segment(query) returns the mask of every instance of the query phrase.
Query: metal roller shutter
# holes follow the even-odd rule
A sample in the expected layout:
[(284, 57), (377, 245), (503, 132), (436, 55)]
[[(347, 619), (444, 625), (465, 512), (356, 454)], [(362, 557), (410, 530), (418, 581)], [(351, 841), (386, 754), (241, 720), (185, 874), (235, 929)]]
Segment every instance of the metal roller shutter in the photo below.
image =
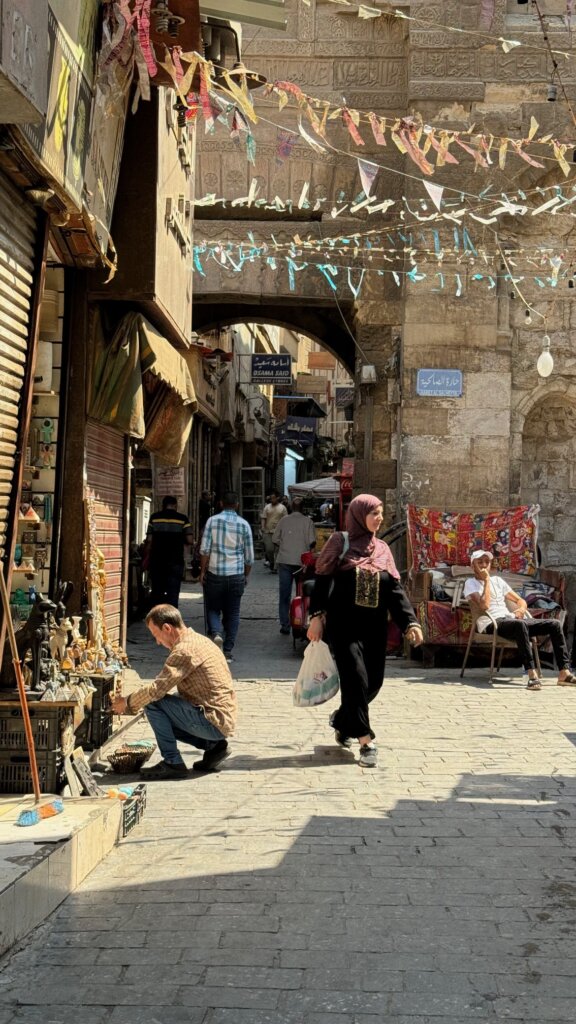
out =
[(36, 237), (36, 214), (34, 209), (1, 173), (0, 175), (0, 556), (3, 555), (6, 540), (16, 460), (21, 404), (30, 341), (29, 336)]
[(86, 495), (93, 499), (96, 516), (96, 541), (105, 558), (106, 585), (105, 598), (105, 618), (109, 640), (120, 642), (123, 638), (124, 612), (124, 575), (125, 507), (126, 437), (113, 428), (88, 420), (86, 439)]

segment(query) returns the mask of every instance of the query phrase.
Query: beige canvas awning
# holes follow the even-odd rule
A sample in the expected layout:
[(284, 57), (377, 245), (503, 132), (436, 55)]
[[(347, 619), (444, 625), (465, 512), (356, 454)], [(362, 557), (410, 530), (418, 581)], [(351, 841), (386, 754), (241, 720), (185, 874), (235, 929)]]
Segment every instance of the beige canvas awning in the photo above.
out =
[[(129, 435), (143, 440), (144, 445), (171, 465), (179, 464), (189, 434), (193, 413), (197, 406), (195, 391), (186, 362), (173, 346), (140, 314), (130, 313), (123, 318), (110, 342), (104, 337), (99, 316), (94, 326), (93, 339), (93, 359), (88, 392), (88, 415), (101, 423), (113, 426)], [(167, 386), (161, 401), (146, 402), (143, 379), (146, 372), (150, 372)]]
[(286, 27), (286, 14), (284, 0), (200, 0), (200, 14), (230, 21), (242, 22), (284, 31)]

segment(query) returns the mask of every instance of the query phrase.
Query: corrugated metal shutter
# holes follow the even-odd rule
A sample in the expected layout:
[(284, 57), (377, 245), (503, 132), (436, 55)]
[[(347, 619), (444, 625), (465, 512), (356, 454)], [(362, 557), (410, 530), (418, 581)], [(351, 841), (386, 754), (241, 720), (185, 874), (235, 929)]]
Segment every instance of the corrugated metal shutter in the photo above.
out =
[(123, 586), (123, 574), (125, 523), (125, 492), (126, 440), (124, 434), (110, 427), (88, 420), (86, 438), (86, 495), (93, 499), (96, 513), (96, 531), (97, 545), (104, 554), (106, 578), (105, 613), (107, 632), (110, 640), (119, 641), (122, 636), (124, 611)]
[(29, 334), (36, 235), (36, 214), (34, 209), (1, 173), (0, 176), (0, 555), (4, 551), (14, 476), (23, 390), (29, 347)]

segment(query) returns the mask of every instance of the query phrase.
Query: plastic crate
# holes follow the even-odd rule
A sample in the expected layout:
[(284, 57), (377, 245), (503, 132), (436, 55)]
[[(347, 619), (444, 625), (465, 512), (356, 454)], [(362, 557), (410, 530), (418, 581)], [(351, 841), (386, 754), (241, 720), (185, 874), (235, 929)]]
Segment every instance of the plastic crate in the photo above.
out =
[[(52, 707), (47, 702), (43, 708), (29, 708), (29, 712), (34, 740), (35, 750), (40, 751), (55, 751), (60, 745), (60, 726), (62, 714), (62, 708)], [(26, 738), (22, 713), (19, 707), (0, 708), (0, 750), (27, 751)]]
[(111, 707), (111, 700), (114, 695), (117, 678), (117, 675), (103, 675), (92, 674), (89, 679), (96, 688), (92, 696), (89, 737), (88, 746), (94, 749), (101, 747), (114, 733), (114, 718)]
[[(33, 788), (29, 762), (28, 753), (0, 750), (0, 793), (19, 794), (25, 794), (33, 792)], [(57, 751), (37, 751), (37, 758), (38, 771), (41, 791), (51, 793), (57, 792), (61, 759)]]
[(146, 806), (146, 785), (141, 783), (135, 787), (132, 797), (125, 801), (122, 806), (122, 836), (125, 837), (140, 821), (144, 813)]

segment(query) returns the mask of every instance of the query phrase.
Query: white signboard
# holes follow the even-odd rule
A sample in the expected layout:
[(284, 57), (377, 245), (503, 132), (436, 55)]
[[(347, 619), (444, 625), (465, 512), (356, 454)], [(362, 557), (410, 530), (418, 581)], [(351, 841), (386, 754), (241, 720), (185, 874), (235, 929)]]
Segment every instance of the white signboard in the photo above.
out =
[(158, 467), (155, 472), (156, 494), (161, 497), (168, 495), (182, 498), (185, 494), (185, 471), (184, 467), (173, 468), (169, 467)]

